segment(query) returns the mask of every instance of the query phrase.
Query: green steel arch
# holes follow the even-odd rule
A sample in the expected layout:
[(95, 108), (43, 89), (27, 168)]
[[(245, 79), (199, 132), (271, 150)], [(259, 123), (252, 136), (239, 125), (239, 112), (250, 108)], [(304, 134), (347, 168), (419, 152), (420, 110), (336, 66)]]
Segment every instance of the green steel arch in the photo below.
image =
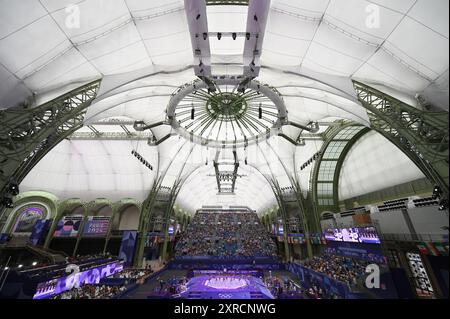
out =
[[(17, 107), (0, 111), (0, 200), (8, 193), (7, 188), (10, 182), (19, 184), (31, 170), (51, 149), (68, 136), (83, 126), (84, 117), (88, 107), (96, 97), (100, 84), (100, 80), (96, 80), (81, 87), (73, 90), (53, 100), (33, 108)], [(2, 207), (0, 202), (0, 214), (2, 211)]]
[(339, 201), (338, 186), (340, 173), (343, 163), (348, 152), (357, 140), (371, 129), (381, 134), (400, 149), (403, 153), (409, 157), (431, 182), (441, 187), (446, 198), (448, 198), (448, 140), (449, 134), (448, 112), (432, 112), (420, 110), (384, 93), (359, 82), (354, 81), (354, 86), (359, 100), (368, 113), (371, 125), (369, 129), (354, 123), (346, 123), (330, 128), (326, 133), (326, 140), (321, 149), (321, 154), (314, 167), (311, 182), (315, 213), (317, 219), (322, 211), (339, 211)]
[(370, 120), (371, 128), (384, 136), (400, 149), (419, 167), (426, 177), (436, 185), (440, 186), (444, 194), (444, 198), (448, 198), (449, 192), (449, 113), (444, 111), (436, 112), (426, 111), (416, 108), (380, 91), (359, 82), (354, 81), (354, 87), (360, 102), (367, 110)]
[(312, 192), (316, 219), (315, 223), (320, 223), (318, 218), (323, 211), (331, 211), (338, 212), (339, 208), (338, 201), (339, 203), (338, 184), (341, 168), (346, 155), (357, 140), (366, 133), (370, 131), (370, 129), (361, 125), (351, 122), (341, 122), (341, 125), (333, 126), (326, 134), (327, 138), (321, 148), (319, 157), (313, 169), (312, 176)]

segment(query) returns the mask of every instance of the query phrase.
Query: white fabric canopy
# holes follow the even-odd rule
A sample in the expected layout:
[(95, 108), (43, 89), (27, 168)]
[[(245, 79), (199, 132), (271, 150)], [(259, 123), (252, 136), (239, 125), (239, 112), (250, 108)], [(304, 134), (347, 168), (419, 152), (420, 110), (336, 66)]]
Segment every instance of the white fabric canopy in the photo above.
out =
[(339, 200), (344, 200), (349, 198), (383, 189), (392, 186), (397, 185), (419, 179), (424, 177), (423, 173), (413, 164), (410, 159), (395, 146), (378, 133), (374, 132), (369, 132), (356, 142), (347, 155), (341, 170), (339, 185)]
[[(68, 7), (73, 1), (51, 0), (0, 0), (0, 107), (9, 107), (35, 93), (39, 95), (72, 83), (137, 70), (150, 66), (189, 65), (193, 62), (192, 49), (182, 0), (163, 1), (115, 0), (87, 0), (77, 2), (80, 20), (79, 27), (71, 23), (74, 10)], [(363, 0), (272, 0), (270, 8), (261, 58), (262, 66), (284, 66), (349, 77), (369, 83), (394, 87), (412, 97), (417, 93), (434, 93), (431, 97), (443, 103), (448, 95), (448, 0), (367, 1)], [(245, 32), (245, 7), (208, 7), (208, 26), (211, 32)], [(240, 40), (212, 39), (212, 57), (223, 61), (242, 54)], [(448, 107), (448, 102), (440, 107)]]
[[(40, 190), (51, 192), (62, 199), (69, 198), (80, 198), (84, 200), (92, 200), (96, 198), (107, 198), (113, 200), (118, 200), (128, 197), (143, 200), (148, 196), (148, 191), (152, 186), (155, 175), (155, 170), (152, 171), (144, 166), (134, 157), (129, 153), (136, 148), (136, 142), (127, 141), (65, 140), (59, 144), (38, 163), (22, 182), (20, 186), (21, 191)], [(156, 148), (141, 148), (137, 151), (151, 163), (157, 163), (158, 154)]]
[[(112, 118), (144, 121), (149, 124), (165, 120), (165, 111), (171, 95), (177, 87), (194, 79), (192, 45), (183, 0), (86, 0), (75, 2), (76, 8), (67, 0), (0, 0), (0, 109), (11, 107), (28, 99), (29, 103), (38, 105), (93, 79), (103, 79), (98, 97), (88, 110), (85, 121), (101, 132), (121, 131), (119, 127), (95, 126), (96, 122)], [(448, 110), (448, 0), (406, 0), (398, 1), (376, 0), (272, 0), (266, 25), (260, 61), (261, 69), (257, 80), (275, 87), (282, 95), (288, 111), (289, 120), (305, 125), (312, 121), (326, 122), (330, 119), (347, 119), (369, 126), (367, 114), (357, 101), (352, 88), (352, 79), (374, 86), (415, 106), (417, 93), (438, 107)], [(323, 145), (320, 140), (307, 140), (305, 146), (295, 147), (283, 138), (273, 137), (269, 141), (237, 150), (241, 170), (248, 177), (237, 179), (236, 195), (216, 195), (214, 171), (212, 165), (213, 151), (193, 145), (174, 135), (157, 147), (139, 141), (140, 150), (160, 174), (164, 173), (163, 185), (171, 187), (176, 178), (186, 179), (177, 201), (190, 209), (218, 202), (236, 205), (248, 205), (260, 210), (277, 204), (266, 178), (276, 180), (281, 187), (290, 186), (293, 178), (298, 179), (303, 191), (308, 189), (312, 164), (300, 172), (299, 167)], [(128, 197), (145, 198), (154, 180), (155, 171), (150, 171), (129, 154), (137, 143), (132, 141), (70, 140), (60, 144), (45, 157), (22, 182), (20, 190), (37, 189), (49, 190), (62, 197)], [(342, 199), (421, 177), (415, 166), (390, 144), (377, 135), (369, 135), (356, 144), (345, 163), (340, 185)], [(210, 39), (212, 74), (234, 74), (242, 72), (244, 38), (223, 37), (220, 41), (213, 35)], [(208, 32), (246, 32), (247, 6), (209, 6), (207, 10)], [(383, 162), (385, 152), (391, 152), (396, 159), (388, 162), (401, 166), (405, 174), (392, 174), (391, 178), (377, 181), (384, 171), (390, 174), (396, 170)], [(357, 168), (369, 160), (375, 181), (361, 186), (361, 181), (369, 177)], [(172, 132), (171, 127), (161, 126), (151, 130), (158, 140)], [(301, 131), (291, 126), (284, 126), (281, 131), (295, 141)], [(369, 139), (383, 145), (377, 154), (367, 146)], [(79, 12), (79, 26), (73, 20)], [(249, 165), (243, 165), (245, 157)]]

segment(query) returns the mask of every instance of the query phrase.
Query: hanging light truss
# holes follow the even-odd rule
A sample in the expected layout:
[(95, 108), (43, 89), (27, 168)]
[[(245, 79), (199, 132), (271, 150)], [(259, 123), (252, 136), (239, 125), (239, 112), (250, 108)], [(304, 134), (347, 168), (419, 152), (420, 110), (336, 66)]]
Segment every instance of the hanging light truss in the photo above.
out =
[(223, 78), (214, 80), (215, 91), (210, 90), (208, 84), (203, 81), (198, 80), (180, 87), (172, 96), (167, 109), (167, 121), (177, 133), (199, 144), (222, 148), (227, 148), (245, 146), (251, 143), (262, 141), (273, 135), (278, 135), (280, 128), (287, 123), (287, 112), (282, 98), (277, 90), (252, 79), (241, 90), (242, 80), (230, 78)]

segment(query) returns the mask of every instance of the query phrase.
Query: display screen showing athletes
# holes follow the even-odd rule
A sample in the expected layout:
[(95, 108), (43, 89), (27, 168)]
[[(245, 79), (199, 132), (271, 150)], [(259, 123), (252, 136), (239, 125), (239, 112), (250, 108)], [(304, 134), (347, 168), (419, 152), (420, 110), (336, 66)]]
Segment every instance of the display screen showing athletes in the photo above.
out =
[(380, 244), (380, 239), (375, 228), (371, 226), (369, 227), (359, 227), (349, 228), (333, 229), (329, 229), (325, 231), (325, 239), (329, 241), (354, 242), (357, 243), (367, 243)]

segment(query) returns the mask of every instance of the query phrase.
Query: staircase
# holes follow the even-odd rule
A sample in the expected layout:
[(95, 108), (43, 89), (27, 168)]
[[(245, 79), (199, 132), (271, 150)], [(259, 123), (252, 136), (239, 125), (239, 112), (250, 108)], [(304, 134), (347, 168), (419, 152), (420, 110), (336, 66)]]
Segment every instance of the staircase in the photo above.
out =
[(189, 292), (187, 296), (187, 299), (201, 299), (202, 295), (202, 293), (200, 292), (191, 291), (193, 292)]
[(62, 252), (58, 252), (48, 249), (44, 249), (39, 247), (28, 245), (26, 245), (26, 249), (48, 260), (53, 263), (61, 263), (66, 261), (67, 254), (66, 256), (66, 254)]
[(27, 245), (29, 236), (12, 236), (12, 238), (7, 242), (6, 247), (11, 248), (17, 248), (24, 247)]

